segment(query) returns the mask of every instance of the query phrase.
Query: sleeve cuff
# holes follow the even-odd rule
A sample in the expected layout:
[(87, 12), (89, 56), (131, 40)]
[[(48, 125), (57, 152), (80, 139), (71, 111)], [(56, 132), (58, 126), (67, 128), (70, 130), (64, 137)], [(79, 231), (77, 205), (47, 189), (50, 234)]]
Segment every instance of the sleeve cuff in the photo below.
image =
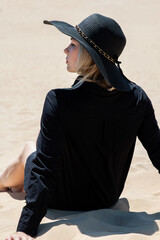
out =
[(37, 235), (38, 228), (40, 223), (42, 219), (45, 215), (47, 211), (47, 209), (42, 209), (42, 208), (35, 211), (33, 211), (25, 206), (23, 209), (17, 228), (17, 231), (20, 231), (25, 233), (33, 237)]

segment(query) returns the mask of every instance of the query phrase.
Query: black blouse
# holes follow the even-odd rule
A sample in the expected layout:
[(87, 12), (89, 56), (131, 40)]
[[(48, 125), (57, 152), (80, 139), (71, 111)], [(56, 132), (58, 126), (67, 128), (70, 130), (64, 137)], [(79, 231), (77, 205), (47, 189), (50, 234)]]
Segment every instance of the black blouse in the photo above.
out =
[(41, 122), (41, 127), (37, 142), (37, 151), (30, 155), (27, 161), (25, 172), (25, 180), (24, 185), (26, 193), (26, 205), (23, 209), (17, 230), (35, 237), (40, 222), (49, 207), (56, 209), (69, 210), (81, 210), (83, 211), (111, 207), (118, 199), (123, 189), (132, 159), (137, 135), (147, 151), (150, 159), (155, 167), (160, 171), (160, 131), (156, 121), (153, 108), (151, 102), (146, 94), (140, 87), (133, 83), (133, 90), (129, 92), (125, 92), (114, 90), (110, 92), (103, 88), (92, 82), (82, 82), (79, 77), (71, 88), (51, 90), (47, 95), (45, 100)]

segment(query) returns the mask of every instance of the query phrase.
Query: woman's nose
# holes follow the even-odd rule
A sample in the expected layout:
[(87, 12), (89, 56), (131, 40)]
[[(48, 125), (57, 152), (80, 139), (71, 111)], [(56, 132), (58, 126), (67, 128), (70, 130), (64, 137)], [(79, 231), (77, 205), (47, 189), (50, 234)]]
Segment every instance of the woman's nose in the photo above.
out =
[(64, 49), (64, 53), (67, 54), (68, 54), (68, 47)]

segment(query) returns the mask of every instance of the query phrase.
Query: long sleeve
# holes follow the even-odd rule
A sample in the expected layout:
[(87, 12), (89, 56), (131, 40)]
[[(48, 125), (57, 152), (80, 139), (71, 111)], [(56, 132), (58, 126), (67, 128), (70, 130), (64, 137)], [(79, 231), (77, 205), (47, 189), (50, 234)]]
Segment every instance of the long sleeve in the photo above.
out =
[[(60, 157), (63, 151), (64, 139), (63, 131), (60, 122), (58, 118), (58, 106), (56, 96), (53, 90), (47, 94), (43, 110), (41, 121), (41, 127), (39, 135), (37, 141), (37, 150), (34, 154), (34, 157), (32, 163), (32, 167), (30, 170), (30, 172), (25, 175), (25, 180), (24, 184), (26, 195), (26, 205), (23, 209), (19, 222), (17, 229), (17, 231), (22, 231), (32, 236), (35, 236), (40, 222), (46, 213), (47, 209), (47, 203), (48, 195), (49, 191), (53, 189), (55, 184), (56, 174), (57, 174), (60, 162)], [(27, 172), (27, 169), (24, 171)]]
[(149, 157), (153, 164), (159, 171), (160, 173), (160, 130), (157, 121), (155, 117), (154, 110), (151, 102), (147, 96), (147, 103), (146, 101), (147, 106), (146, 113), (145, 117), (141, 125), (138, 133), (138, 137), (144, 147), (147, 151)]

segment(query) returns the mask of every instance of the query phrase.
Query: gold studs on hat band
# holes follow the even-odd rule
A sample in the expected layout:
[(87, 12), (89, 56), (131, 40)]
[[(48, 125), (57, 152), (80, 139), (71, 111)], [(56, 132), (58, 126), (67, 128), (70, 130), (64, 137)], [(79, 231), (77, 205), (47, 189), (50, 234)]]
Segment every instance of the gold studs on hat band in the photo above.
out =
[(76, 27), (76, 29), (80, 35), (90, 43), (94, 48), (98, 50), (100, 54), (101, 54), (110, 61), (114, 63), (116, 63), (116, 60), (115, 60), (106, 53), (99, 47), (90, 39), (86, 36), (84, 32), (80, 29), (78, 25), (74, 26)]

